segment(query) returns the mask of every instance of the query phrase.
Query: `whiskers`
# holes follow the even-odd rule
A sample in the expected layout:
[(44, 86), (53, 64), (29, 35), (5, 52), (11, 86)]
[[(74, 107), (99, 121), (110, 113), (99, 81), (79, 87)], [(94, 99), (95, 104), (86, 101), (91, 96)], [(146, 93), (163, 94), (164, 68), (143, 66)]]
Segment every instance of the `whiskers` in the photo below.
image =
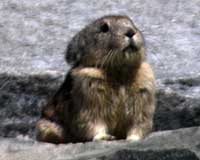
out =
[(138, 59), (138, 55), (133, 53), (134, 54), (131, 54), (127, 52), (128, 53), (119, 52), (119, 50), (116, 50), (112, 49), (110, 50), (109, 50), (105, 56), (101, 57), (99, 58), (101, 59), (97, 59), (95, 66), (97, 68), (108, 70), (114, 70), (112, 69), (117, 70), (115, 69), (119, 70), (123, 69), (125, 67), (129, 66), (134, 65), (135, 61), (139, 60)]
[(113, 64), (113, 59), (115, 58), (113, 58), (115, 54), (115, 51), (111, 49), (107, 54), (105, 57), (104, 56), (100, 64), (100, 68), (103, 68), (109, 65)]

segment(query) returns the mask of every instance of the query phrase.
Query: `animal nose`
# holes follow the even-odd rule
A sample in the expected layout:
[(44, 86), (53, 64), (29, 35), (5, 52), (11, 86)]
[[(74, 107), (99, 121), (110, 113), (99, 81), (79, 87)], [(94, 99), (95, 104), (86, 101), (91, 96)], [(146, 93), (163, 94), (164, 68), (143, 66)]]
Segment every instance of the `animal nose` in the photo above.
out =
[(126, 33), (125, 32), (125, 36), (129, 37), (127, 38), (131, 38), (135, 35), (135, 31), (132, 29), (128, 29)]

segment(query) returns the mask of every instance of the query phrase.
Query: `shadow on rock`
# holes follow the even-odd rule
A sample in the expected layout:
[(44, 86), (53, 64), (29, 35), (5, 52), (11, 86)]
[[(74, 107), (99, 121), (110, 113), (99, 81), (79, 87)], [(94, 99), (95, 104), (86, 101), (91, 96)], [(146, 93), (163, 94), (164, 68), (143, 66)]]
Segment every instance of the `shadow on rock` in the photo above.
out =
[(194, 153), (189, 150), (185, 149), (170, 149), (172, 150), (167, 150), (153, 151), (149, 150), (145, 151), (124, 150), (121, 150), (111, 155), (98, 158), (96, 159), (99, 160), (136, 160), (199, 160), (199, 158)]
[[(53, 95), (63, 80), (63, 76), (48, 75), (18, 76), (12, 76), (5, 74), (0, 74), (0, 90), (1, 88), (0, 97), (0, 136), (7, 137), (15, 137), (19, 135), (27, 135), (30, 137), (34, 138), (35, 134), (34, 130), (35, 128), (35, 124), (40, 115), (40, 111), (42, 106), (47, 102), (47, 99)], [(188, 98), (181, 96), (175, 93), (167, 93), (163, 90), (159, 90), (157, 94), (157, 107), (155, 116), (154, 121), (154, 131), (163, 130), (168, 130), (175, 129), (200, 125), (200, 100), (196, 99)]]
[(164, 93), (166, 92), (160, 90), (157, 94), (157, 107), (156, 112), (154, 118), (154, 129), (155, 131), (162, 130), (167, 130), (183, 128), (188, 127), (196, 126), (200, 125), (200, 101), (199, 99), (195, 99), (179, 96), (178, 94), (174, 93)]

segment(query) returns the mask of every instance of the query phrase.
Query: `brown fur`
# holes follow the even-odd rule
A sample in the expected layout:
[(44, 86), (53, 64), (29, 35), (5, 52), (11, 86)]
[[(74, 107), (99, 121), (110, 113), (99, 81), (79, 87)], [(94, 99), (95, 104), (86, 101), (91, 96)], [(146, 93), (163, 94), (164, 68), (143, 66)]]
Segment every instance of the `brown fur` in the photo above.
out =
[[(37, 123), (38, 140), (55, 143), (59, 143), (96, 140), (126, 139), (133, 141), (139, 140), (147, 135), (151, 131), (153, 123), (153, 116), (155, 109), (155, 81), (153, 72), (150, 66), (145, 59), (144, 46), (141, 34), (127, 17), (115, 16), (109, 16), (98, 20), (91, 24), (78, 34), (78, 42), (76, 42), (76, 38), (72, 40), (72, 50), (75, 51), (77, 57), (69, 57), (66, 59), (70, 62), (77, 62), (68, 74), (65, 81), (56, 94), (43, 109), (42, 114), (42, 119)], [(107, 49), (104, 56), (104, 50), (100, 45), (105, 42), (109, 43), (110, 41), (105, 40), (105, 34), (108, 35), (107, 28), (102, 28), (107, 33), (101, 34), (99, 46), (89, 46), (93, 41), (86, 43), (87, 36), (91, 39), (90, 31), (94, 29), (89, 26), (94, 26), (100, 22), (103, 23), (108, 23), (111, 31), (114, 27), (114, 33), (117, 32), (112, 37), (113, 43), (117, 44), (114, 49), (104, 48)], [(127, 28), (130, 29), (130, 26), (133, 27), (134, 32), (133, 38), (136, 48), (137, 49), (132, 48), (127, 51), (120, 50), (123, 49), (129, 41), (125, 41), (116, 35), (122, 32), (123, 29), (126, 36), (127, 34)], [(77, 55), (80, 50), (78, 50), (80, 43), (86, 44), (85, 48), (88, 53), (80, 56)], [(125, 43), (119, 47), (118, 43)], [(95, 37), (93, 32), (93, 37)]]

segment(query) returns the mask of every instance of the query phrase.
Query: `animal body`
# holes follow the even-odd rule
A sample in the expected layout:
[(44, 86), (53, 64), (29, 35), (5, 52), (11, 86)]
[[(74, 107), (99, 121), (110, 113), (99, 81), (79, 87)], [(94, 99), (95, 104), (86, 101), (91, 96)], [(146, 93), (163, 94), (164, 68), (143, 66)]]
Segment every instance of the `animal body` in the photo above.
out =
[(137, 141), (145, 137), (151, 131), (153, 124), (153, 117), (155, 109), (155, 81), (153, 72), (151, 67), (146, 61), (144, 42), (143, 37), (141, 33), (127, 16), (116, 15), (114, 16), (106, 16), (96, 20), (88, 25), (73, 37), (68, 46), (66, 54), (66, 60), (72, 67), (66, 77), (64, 82), (54, 96), (43, 109), (41, 117), (37, 124), (37, 136), (38, 140), (54, 143), (81, 142), (95, 140), (102, 140), (125, 139), (132, 141)]

